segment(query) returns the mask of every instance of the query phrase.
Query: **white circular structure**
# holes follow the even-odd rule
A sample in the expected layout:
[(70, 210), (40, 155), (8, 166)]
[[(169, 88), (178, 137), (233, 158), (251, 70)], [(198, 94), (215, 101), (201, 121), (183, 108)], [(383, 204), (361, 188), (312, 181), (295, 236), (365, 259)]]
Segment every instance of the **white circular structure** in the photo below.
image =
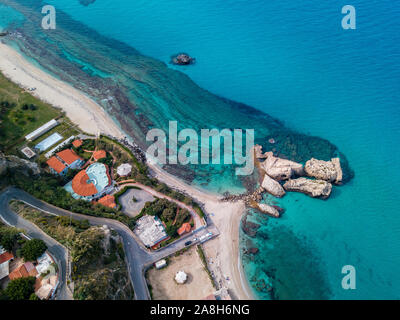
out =
[(187, 274), (183, 271), (179, 271), (176, 273), (175, 280), (178, 284), (184, 284), (187, 280)]
[(132, 169), (132, 166), (130, 164), (126, 163), (125, 164), (121, 164), (117, 169), (117, 171), (118, 175), (122, 177), (127, 176), (131, 173)]

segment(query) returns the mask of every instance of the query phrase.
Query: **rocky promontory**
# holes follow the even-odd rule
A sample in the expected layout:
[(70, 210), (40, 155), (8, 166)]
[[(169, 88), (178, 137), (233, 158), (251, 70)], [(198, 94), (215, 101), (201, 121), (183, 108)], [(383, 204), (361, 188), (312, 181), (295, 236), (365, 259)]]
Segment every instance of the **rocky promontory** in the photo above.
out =
[(334, 158), (329, 161), (318, 160), (313, 158), (307, 161), (304, 168), (305, 172), (308, 176), (313, 177), (317, 179), (328, 181), (332, 183), (338, 184), (342, 182), (343, 175), (341, 167), (339, 158)]
[(331, 193), (332, 189), (332, 184), (326, 181), (322, 180), (314, 180), (301, 177), (302, 178), (292, 179), (288, 180), (283, 186), (286, 191), (292, 191), (304, 193), (312, 197), (317, 198), (325, 199), (329, 197)]
[(27, 160), (19, 158), (20, 157), (14, 156), (5, 156), (1, 151), (0, 153), (0, 175), (1, 175), (7, 171), (7, 169), (17, 169), (19, 170), (26, 175), (34, 174), (35, 175), (40, 174), (41, 171), (37, 163), (31, 162)]

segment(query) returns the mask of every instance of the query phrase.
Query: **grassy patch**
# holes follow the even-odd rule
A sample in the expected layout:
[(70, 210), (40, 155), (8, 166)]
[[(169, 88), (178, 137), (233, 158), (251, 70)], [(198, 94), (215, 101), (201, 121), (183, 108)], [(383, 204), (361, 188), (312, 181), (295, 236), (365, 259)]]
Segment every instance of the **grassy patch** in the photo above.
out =
[(42, 101), (36, 98), (10, 81), (0, 72), (0, 149), (8, 153), (18, 154), (18, 147), (24, 140), (25, 135), (33, 131), (45, 123), (62, 115), (61, 111)]

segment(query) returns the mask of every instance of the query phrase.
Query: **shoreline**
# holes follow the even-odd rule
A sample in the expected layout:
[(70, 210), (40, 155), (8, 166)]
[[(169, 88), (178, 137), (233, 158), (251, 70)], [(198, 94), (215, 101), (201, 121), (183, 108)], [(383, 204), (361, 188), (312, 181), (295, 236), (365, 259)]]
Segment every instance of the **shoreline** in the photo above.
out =
[[(35, 87), (36, 89), (32, 95), (64, 111), (71, 121), (76, 124), (85, 132), (92, 134), (104, 133), (119, 138), (126, 136), (119, 127), (105, 111), (101, 106), (78, 90), (40, 69), (32, 64), (14, 49), (0, 41), (0, 71), (9, 79), (24, 89)], [(152, 169), (158, 179), (170, 186), (185, 192), (204, 205), (207, 212), (216, 214), (212, 217), (212, 222), (216, 224), (220, 232), (220, 236), (206, 243), (204, 247), (207, 257), (215, 255), (215, 264), (220, 268), (215, 269), (216, 275), (223, 279), (227, 277), (232, 280), (223, 281), (224, 285), (233, 292), (235, 297), (241, 300), (248, 299), (255, 299), (244, 272), (240, 258), (239, 245), (240, 220), (245, 209), (244, 202), (220, 202), (220, 197), (216, 195), (189, 185), (183, 181), (152, 164), (148, 163), (149, 168)]]

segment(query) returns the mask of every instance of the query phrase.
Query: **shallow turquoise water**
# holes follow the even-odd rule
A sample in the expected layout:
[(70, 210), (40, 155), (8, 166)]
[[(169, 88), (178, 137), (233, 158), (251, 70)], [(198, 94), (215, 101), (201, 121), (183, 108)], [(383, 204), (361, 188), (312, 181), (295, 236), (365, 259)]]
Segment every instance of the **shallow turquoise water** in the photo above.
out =
[[(400, 219), (398, 212), (400, 201), (395, 187), (400, 176), (399, 164), (400, 154), (397, 144), (400, 139), (400, 80), (400, 6), (393, 1), (352, 1), (357, 10), (357, 30), (345, 31), (340, 26), (342, 2), (330, 3), (319, 1), (205, 1), (161, 0), (157, 1), (99, 0), (87, 7), (82, 7), (77, 0), (53, 0), (48, 2), (105, 35), (125, 42), (148, 55), (168, 63), (170, 55), (180, 51), (188, 52), (197, 58), (197, 65), (180, 69), (203, 87), (214, 93), (254, 106), (286, 122), (290, 127), (331, 140), (346, 155), (355, 173), (355, 178), (347, 185), (336, 188), (328, 201), (315, 200), (299, 194), (290, 194), (277, 202), (287, 210), (282, 219), (266, 221), (254, 214), (253, 219), (262, 220), (263, 226), (254, 242), (261, 250), (253, 261), (244, 260), (248, 277), (266, 278), (272, 264), (283, 284), (276, 294), (281, 298), (313, 297), (345, 299), (374, 298), (399, 298), (400, 278), (396, 270), (400, 263)], [(341, 267), (348, 264), (355, 265), (357, 272), (357, 290), (347, 292), (341, 288)], [(268, 298), (267, 294), (261, 293), (259, 298)]]

